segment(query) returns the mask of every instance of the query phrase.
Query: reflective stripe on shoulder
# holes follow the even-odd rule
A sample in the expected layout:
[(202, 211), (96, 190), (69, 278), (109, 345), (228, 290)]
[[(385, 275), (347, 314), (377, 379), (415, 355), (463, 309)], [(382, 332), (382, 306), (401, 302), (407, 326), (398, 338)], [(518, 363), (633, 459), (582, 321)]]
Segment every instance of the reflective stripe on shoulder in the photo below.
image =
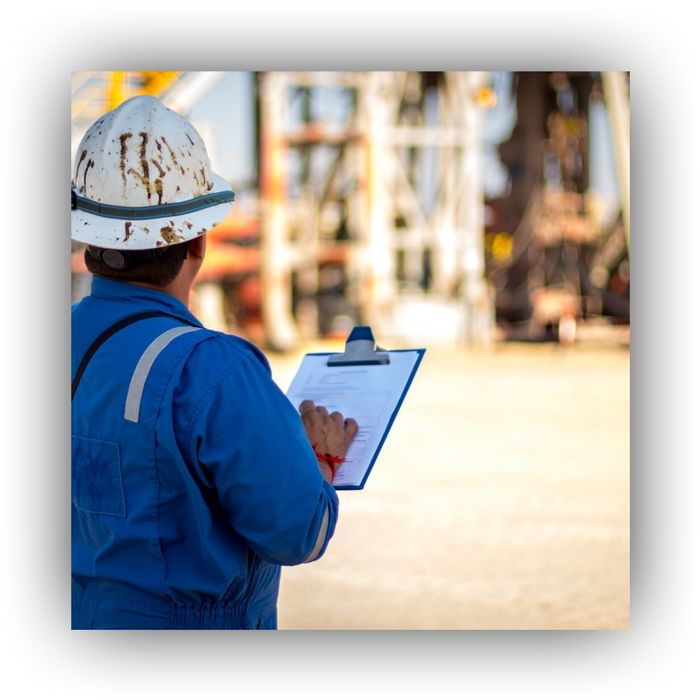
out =
[(176, 338), (183, 334), (203, 329), (197, 327), (183, 326), (170, 329), (163, 333), (150, 343), (142, 355), (137, 364), (131, 379), (126, 400), (124, 418), (129, 421), (137, 423), (139, 419), (140, 405), (144, 387), (151, 368), (160, 353)]
[(311, 553), (304, 563), (312, 561), (317, 557), (324, 543), (329, 523), (329, 508), (327, 505), (326, 507), (321, 525), (314, 547)]

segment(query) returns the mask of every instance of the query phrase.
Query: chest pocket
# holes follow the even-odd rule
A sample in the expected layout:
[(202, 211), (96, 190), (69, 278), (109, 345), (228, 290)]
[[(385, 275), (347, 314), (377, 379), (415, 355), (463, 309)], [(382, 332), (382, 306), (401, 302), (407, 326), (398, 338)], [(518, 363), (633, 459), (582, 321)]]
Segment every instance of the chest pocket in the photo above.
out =
[(125, 502), (122, 479), (119, 445), (115, 443), (76, 436), (72, 436), (72, 501), (76, 508), (93, 513), (125, 517)]

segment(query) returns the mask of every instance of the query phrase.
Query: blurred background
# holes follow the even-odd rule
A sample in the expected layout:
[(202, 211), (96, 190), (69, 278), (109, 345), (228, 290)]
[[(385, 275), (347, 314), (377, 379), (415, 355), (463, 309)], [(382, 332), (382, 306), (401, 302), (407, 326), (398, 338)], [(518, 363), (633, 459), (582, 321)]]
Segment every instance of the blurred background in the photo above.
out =
[[(193, 310), (206, 325), (245, 336), (266, 350), (278, 385), (287, 388), (304, 352), (339, 349), (353, 325), (368, 324), (383, 347), (426, 346), (426, 358), (363, 492), (341, 492), (341, 520), (327, 556), (312, 565), (285, 569), (280, 600), (280, 627), (325, 629), (618, 628), (629, 624), (629, 466), (630, 174), (629, 74), (612, 72), (130, 72), (74, 72), (71, 78), (72, 156), (85, 130), (100, 116), (134, 94), (152, 94), (190, 120), (204, 138), (213, 166), (237, 191), (231, 215), (209, 233), (207, 257), (193, 297)], [(73, 244), (71, 262), (73, 302), (90, 292), (80, 245)]]

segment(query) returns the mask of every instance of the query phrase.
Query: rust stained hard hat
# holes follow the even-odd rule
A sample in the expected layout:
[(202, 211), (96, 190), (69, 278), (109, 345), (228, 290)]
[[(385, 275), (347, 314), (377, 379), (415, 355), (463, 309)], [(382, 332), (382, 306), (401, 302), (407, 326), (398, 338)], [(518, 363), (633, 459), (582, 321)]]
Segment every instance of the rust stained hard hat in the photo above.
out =
[(103, 248), (122, 250), (146, 250), (183, 242), (203, 234), (220, 222), (229, 212), (235, 194), (224, 180), (212, 172), (205, 146), (199, 134), (185, 119), (151, 96), (138, 96), (128, 100), (96, 121), (85, 134), (76, 152), (71, 191), (71, 239)]

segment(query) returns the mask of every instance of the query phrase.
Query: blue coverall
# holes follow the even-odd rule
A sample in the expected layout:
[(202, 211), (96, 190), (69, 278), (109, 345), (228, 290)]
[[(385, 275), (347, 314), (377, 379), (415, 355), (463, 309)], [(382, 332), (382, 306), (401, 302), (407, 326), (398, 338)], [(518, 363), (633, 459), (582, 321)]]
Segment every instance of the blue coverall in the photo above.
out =
[(188, 320), (195, 328), (169, 316), (141, 320), (118, 331), (101, 346), (87, 366), (72, 403), (72, 628), (97, 628), (275, 628), (280, 566), (312, 561), (322, 556), (337, 524), (338, 500), (334, 488), (323, 479), (298, 413), (275, 384), (263, 353), (241, 338), (205, 329), (183, 304), (164, 292), (95, 277), (91, 295), (72, 307), (72, 373), (96, 336), (116, 321), (139, 311), (161, 310)]

